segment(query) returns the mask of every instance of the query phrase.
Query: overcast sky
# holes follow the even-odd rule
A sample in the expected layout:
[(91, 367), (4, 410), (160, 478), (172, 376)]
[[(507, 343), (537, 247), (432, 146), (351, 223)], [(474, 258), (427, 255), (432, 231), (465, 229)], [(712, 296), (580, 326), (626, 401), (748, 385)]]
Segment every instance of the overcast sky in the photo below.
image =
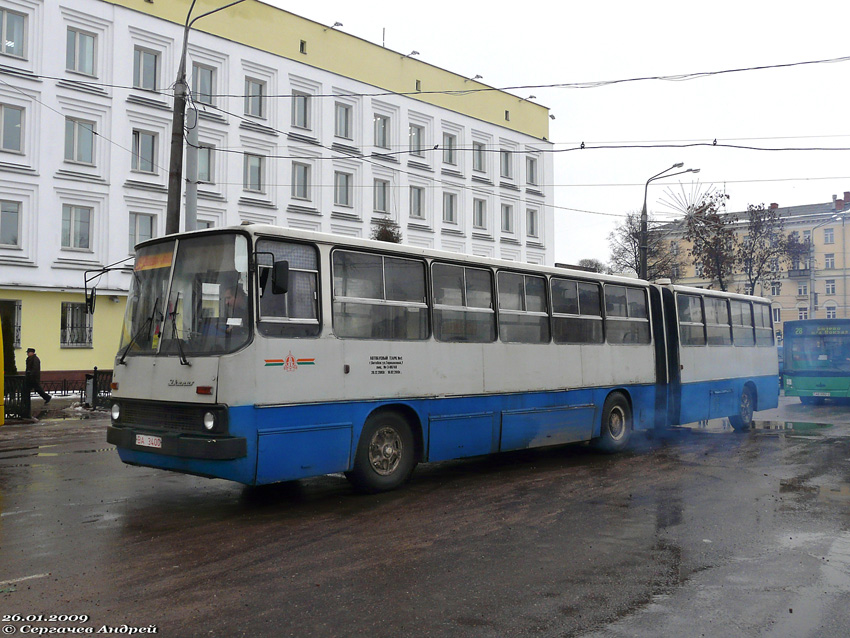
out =
[[(702, 172), (654, 182), (649, 188), (648, 209), (664, 221), (676, 215), (663, 201), (715, 187), (730, 194), (730, 210), (745, 210), (748, 204), (776, 202), (783, 206), (829, 201), (850, 188), (850, 151), (764, 151), (725, 149), (718, 145), (729, 144), (769, 148), (850, 147), (850, 61), (718, 75), (685, 81), (639, 81), (592, 88), (534, 88), (516, 92), (551, 109), (550, 138), (558, 151), (579, 146), (684, 144), (717, 140), (717, 147), (577, 150), (554, 154), (555, 261), (573, 263), (587, 257), (609, 260), (608, 235), (623, 214), (641, 210), (646, 179), (679, 161)], [(492, 87), (596, 82), (653, 76), (675, 75), (850, 57), (850, 3), (813, 1), (794, 4), (745, 0), (687, 3), (662, 0), (604, 2), (540, 1), (527, 5), (435, 0), (415, 4), (386, 0), (323, 0), (313, 3), (263, 0), (323, 24), (344, 23), (340, 30), (381, 45), (400, 52), (420, 51), (418, 59), (469, 77), (479, 75)]]

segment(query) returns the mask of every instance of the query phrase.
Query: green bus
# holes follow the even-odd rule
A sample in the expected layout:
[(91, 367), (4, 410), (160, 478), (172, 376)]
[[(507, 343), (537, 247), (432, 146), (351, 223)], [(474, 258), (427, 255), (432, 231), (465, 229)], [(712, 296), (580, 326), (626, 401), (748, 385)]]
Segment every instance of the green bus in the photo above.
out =
[(784, 359), (784, 374), (783, 385), (786, 396), (799, 396), (804, 404), (822, 404), (826, 398), (850, 398), (850, 319), (814, 319), (785, 322)]

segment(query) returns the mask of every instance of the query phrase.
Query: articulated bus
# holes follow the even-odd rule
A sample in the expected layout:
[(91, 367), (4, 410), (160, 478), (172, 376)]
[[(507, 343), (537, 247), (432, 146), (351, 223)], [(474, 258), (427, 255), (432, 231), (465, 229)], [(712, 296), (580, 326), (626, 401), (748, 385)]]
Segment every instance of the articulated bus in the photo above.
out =
[(842, 319), (812, 319), (785, 322), (784, 361), (783, 385), (786, 396), (798, 396), (803, 404), (821, 404), (827, 398), (850, 398), (850, 320)]
[(536, 447), (588, 441), (605, 451), (623, 450), (633, 432), (728, 416), (735, 429), (748, 430), (755, 411), (778, 405), (778, 371), (769, 304), (764, 299), (564, 269), (482, 258), (255, 224), (168, 236), (138, 244), (121, 345), (114, 366), (112, 417), (107, 436), (125, 463), (259, 485), (343, 471), (357, 489), (371, 493), (397, 487), (409, 478), (416, 464)]

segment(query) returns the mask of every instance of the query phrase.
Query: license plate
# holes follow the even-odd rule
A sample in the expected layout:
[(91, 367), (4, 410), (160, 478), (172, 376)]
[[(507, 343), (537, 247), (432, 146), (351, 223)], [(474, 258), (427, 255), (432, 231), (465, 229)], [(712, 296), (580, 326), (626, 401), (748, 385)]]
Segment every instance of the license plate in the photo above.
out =
[(813, 396), (820, 397), (830, 397), (832, 393), (828, 392), (813, 392)]
[(162, 448), (162, 437), (154, 436), (137, 434), (135, 437), (135, 441), (136, 445), (141, 446), (153, 448)]

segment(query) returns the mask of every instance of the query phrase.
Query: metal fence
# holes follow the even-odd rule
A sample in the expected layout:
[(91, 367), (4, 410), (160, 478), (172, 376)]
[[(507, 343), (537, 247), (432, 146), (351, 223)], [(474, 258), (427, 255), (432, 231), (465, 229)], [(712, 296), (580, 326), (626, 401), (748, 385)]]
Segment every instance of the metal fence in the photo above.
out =
[[(53, 396), (65, 396), (78, 395), (81, 402), (92, 408), (103, 407), (107, 405), (111, 395), (112, 370), (99, 370), (95, 367), (92, 373), (87, 373), (84, 379), (66, 379), (45, 381), (41, 383), (43, 390)], [(30, 397), (25, 396), (25, 375), (5, 375), (4, 381), (5, 415), (7, 419), (26, 418), (30, 416)]]

